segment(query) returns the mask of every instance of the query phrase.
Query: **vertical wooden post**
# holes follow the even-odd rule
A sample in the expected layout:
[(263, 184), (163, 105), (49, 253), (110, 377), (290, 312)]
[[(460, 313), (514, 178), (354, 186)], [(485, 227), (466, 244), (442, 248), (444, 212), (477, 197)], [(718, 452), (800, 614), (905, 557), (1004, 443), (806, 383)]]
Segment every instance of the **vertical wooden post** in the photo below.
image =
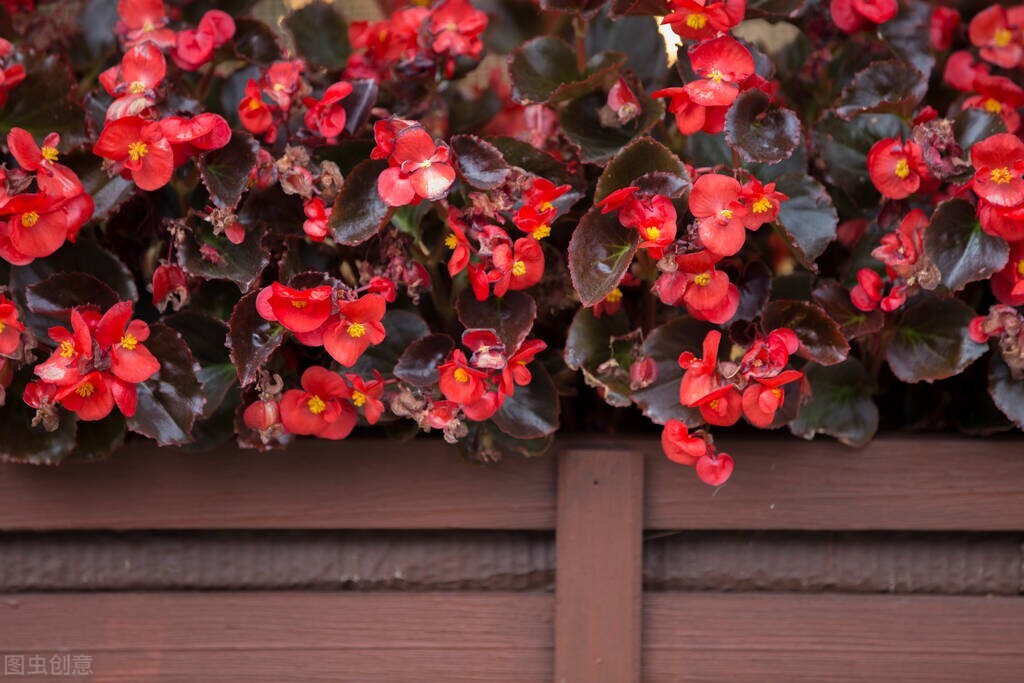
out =
[(643, 481), (643, 455), (635, 451), (574, 449), (561, 452), (559, 458), (556, 540), (555, 683), (639, 683), (641, 672)]

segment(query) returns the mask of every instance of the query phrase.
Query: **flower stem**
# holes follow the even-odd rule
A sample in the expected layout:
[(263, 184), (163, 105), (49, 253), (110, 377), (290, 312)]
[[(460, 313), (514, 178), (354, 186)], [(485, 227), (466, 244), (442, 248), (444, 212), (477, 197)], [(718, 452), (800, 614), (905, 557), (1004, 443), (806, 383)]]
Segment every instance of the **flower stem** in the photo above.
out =
[(575, 39), (575, 47), (577, 64), (577, 68), (580, 74), (585, 73), (587, 61), (586, 38), (587, 26), (587, 22), (582, 16), (576, 15), (573, 20), (573, 24)]

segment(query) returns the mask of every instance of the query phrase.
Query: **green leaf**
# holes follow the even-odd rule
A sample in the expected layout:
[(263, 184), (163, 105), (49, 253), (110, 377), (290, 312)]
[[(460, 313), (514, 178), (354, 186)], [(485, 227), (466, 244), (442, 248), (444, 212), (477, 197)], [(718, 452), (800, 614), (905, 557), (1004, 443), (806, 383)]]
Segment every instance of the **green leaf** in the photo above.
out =
[(137, 188), (131, 179), (126, 179), (117, 174), (111, 177), (103, 167), (103, 160), (90, 152), (82, 150), (62, 157), (61, 162), (66, 164), (78, 174), (85, 190), (93, 197), (94, 207), (92, 221), (101, 222), (113, 215), (121, 205), (135, 194)]
[(844, 337), (849, 340), (879, 332), (882, 328), (884, 323), (884, 314), (879, 308), (869, 312), (862, 311), (854, 306), (850, 298), (849, 291), (839, 283), (833, 281), (829, 281), (818, 285), (813, 291), (812, 295), (816, 303), (823, 308), (830, 317), (837, 322)]
[(24, 63), (26, 70), (26, 79), (10, 90), (8, 100), (0, 110), (0, 130), (6, 134), (12, 127), (27, 129), (39, 143), (48, 133), (57, 132), (61, 135), (61, 149), (65, 150), (83, 145), (88, 142), (83, 109), (71, 100), (78, 84), (58, 54), (42, 55), (31, 53), (25, 55)]
[(867, 207), (876, 204), (880, 195), (869, 178), (866, 163), (866, 156), (873, 144), (883, 138), (901, 137), (905, 140), (911, 131), (899, 117), (883, 114), (864, 114), (847, 122), (833, 115), (826, 116), (813, 127), (813, 136), (822, 161), (827, 182), (842, 189), (855, 205)]
[(856, 74), (851, 84), (845, 89), (840, 97), (835, 109), (839, 117), (848, 121), (859, 114), (867, 112), (894, 113), (904, 117), (910, 116), (927, 91), (927, 81), (918, 69), (903, 62), (891, 60), (871, 63), (868, 67)]
[(455, 305), (459, 320), (466, 329), (474, 328), (493, 329), (505, 345), (509, 353), (515, 352), (527, 337), (532, 329), (537, 313), (536, 301), (529, 295), (516, 290), (509, 291), (503, 298), (491, 297), (482, 302), (477, 300), (470, 287), (465, 287), (460, 294)]
[(507, 180), (511, 169), (502, 156), (500, 151), (493, 145), (475, 136), (469, 135), (456, 135), (450, 139), (451, 146), (456, 155), (457, 166), (462, 176), (468, 184), (478, 189), (491, 190), (498, 188)]
[(26, 369), (26, 376), (17, 377), (6, 391), (6, 401), (0, 409), (0, 461), (7, 462), (52, 465), (58, 464), (71, 454), (75, 445), (77, 418), (75, 414), (59, 408), (59, 422), (55, 431), (49, 432), (42, 426), (31, 426), (36, 410), (27, 405), (21, 398), (27, 382), (37, 380)]
[(827, 367), (810, 364), (804, 370), (811, 387), (811, 398), (800, 410), (798, 416), (788, 425), (792, 433), (809, 440), (819, 433), (834, 437), (847, 446), (860, 447), (866, 445), (878, 430), (879, 411), (871, 397), (868, 378), (861, 363), (853, 357), (842, 363)]
[(557, 392), (550, 376), (542, 364), (534, 363), (529, 368), (533, 378), (528, 386), (516, 386), (513, 396), (507, 397), (498, 411), (492, 419), (496, 426), (510, 436), (520, 439), (532, 439), (545, 437), (554, 433), (558, 428), (559, 404)]
[(282, 54), (282, 47), (274, 30), (264, 22), (248, 17), (236, 17), (235, 22), (236, 30), (233, 39), (233, 46), (236, 56), (250, 63), (265, 67), (280, 59)]
[(358, 79), (350, 81), (354, 90), (341, 102), (346, 113), (346, 122), (344, 131), (351, 136), (356, 135), (368, 121), (372, 110), (376, 103), (379, 90), (377, 83), (371, 79)]
[(437, 383), (440, 375), (439, 366), (447, 360), (455, 346), (454, 342), (450, 336), (442, 334), (431, 334), (411, 342), (402, 354), (394, 368), (394, 376), (406, 383), (418, 387), (424, 388), (429, 387)]
[(1024, 372), (1018, 370), (1015, 374), (1004, 360), (1001, 352), (997, 350), (991, 354), (988, 373), (988, 391), (993, 401), (1002, 413), (1020, 429), (1024, 429)]
[(247, 188), (250, 174), (257, 162), (259, 143), (248, 133), (233, 131), (231, 138), (225, 147), (209, 152), (199, 159), (198, 166), (203, 184), (207, 189), (214, 204), (218, 207), (233, 209), (237, 206), (242, 194)]
[(499, 461), (504, 457), (537, 457), (547, 453), (553, 442), (553, 435), (536, 439), (520, 439), (508, 436), (497, 427), (492, 420), (482, 422), (471, 422), (467, 423), (469, 434), (458, 443), (459, 448), (470, 461), (484, 463), (493, 463)]
[(771, 96), (754, 87), (740, 94), (726, 114), (725, 135), (728, 144), (739, 153), (743, 161), (757, 163), (777, 163), (790, 157), (800, 144), (802, 135), (800, 121), (796, 114), (790, 110), (773, 103)]
[(660, 34), (657, 20), (652, 16), (632, 16), (612, 20), (603, 14), (590, 21), (586, 38), (588, 49), (591, 53), (601, 50), (615, 51), (626, 55), (625, 67), (636, 73), (649, 91), (658, 87), (666, 81), (669, 69), (664, 40)]
[(902, 5), (896, 17), (878, 26), (878, 33), (892, 50), (906, 62), (914, 66), (923, 76), (926, 82), (931, 75), (935, 64), (935, 57), (931, 46), (930, 23), (933, 9), (930, 4), (922, 2), (913, 2)]
[(971, 282), (988, 279), (995, 273), (1003, 269), (1009, 258), (1009, 247), (1003, 239), (986, 233), (978, 222), (974, 205), (960, 198), (942, 202), (935, 211), (924, 234), (925, 253), (942, 274), (942, 284), (952, 291), (959, 291)]
[(285, 26), (291, 34), (296, 52), (310, 64), (331, 69), (339, 69), (345, 67), (351, 50), (345, 20), (332, 5), (320, 0), (316, 0), (286, 16), (283, 21)]
[(234, 307), (229, 321), (226, 343), (230, 351), (230, 359), (236, 369), (241, 387), (245, 387), (257, 380), (259, 369), (264, 366), (271, 356), (283, 342), (285, 330), (280, 324), (267, 321), (259, 315), (255, 305), (259, 290), (244, 295)]
[(895, 376), (906, 383), (927, 382), (948, 378), (961, 372), (983, 354), (989, 347), (971, 340), (968, 333), (968, 325), (975, 315), (973, 310), (957, 298), (942, 300), (926, 296), (907, 308), (898, 324), (897, 330), (887, 349), (887, 360)]
[(660, 172), (679, 177), (684, 184), (683, 193), (687, 192), (691, 184), (689, 175), (685, 166), (675, 154), (666, 147), (652, 138), (645, 136), (634, 140), (620, 150), (605, 168), (597, 182), (594, 198), (594, 202), (599, 202), (616, 190), (632, 185), (642, 176), (655, 172)]
[(730, 322), (739, 321), (751, 321), (761, 316), (764, 308), (768, 301), (771, 289), (772, 273), (769, 267), (761, 261), (750, 261), (742, 273), (734, 282), (739, 291), (739, 302), (736, 313)]
[(167, 316), (163, 322), (180, 333), (185, 340), (201, 368), (198, 375), (206, 400), (204, 411), (202, 417), (207, 420), (217, 411), (238, 381), (237, 373), (230, 360), (229, 351), (226, 345), (227, 324), (207, 314), (196, 311), (185, 310)]
[(790, 197), (781, 204), (777, 221), (780, 231), (791, 247), (798, 260), (808, 269), (817, 272), (815, 261), (835, 238), (838, 221), (838, 214), (826, 189), (822, 184), (805, 174), (787, 172), (776, 180), (776, 189)]
[(821, 306), (803, 301), (781, 301), (771, 301), (766, 307), (762, 320), (766, 332), (780, 328), (788, 328), (795, 332), (800, 342), (799, 355), (822, 365), (835, 365), (846, 359), (850, 350), (850, 346), (840, 329), (839, 325), (829, 316)]
[(613, 356), (613, 339), (629, 334), (628, 319), (621, 311), (615, 314), (596, 317), (591, 308), (581, 308), (576, 313), (568, 331), (564, 353), (564, 360), (571, 369), (582, 372), (587, 385), (599, 389), (603, 398), (610, 406), (623, 407), (631, 405), (629, 371)]
[(513, 50), (509, 58), (509, 74), (512, 82), (513, 98), (523, 104), (546, 102), (558, 88), (566, 84), (577, 82), (583, 78), (577, 68), (575, 52), (564, 40), (551, 36), (543, 36), (530, 40)]
[(602, 215), (600, 207), (593, 207), (580, 221), (571, 238), (568, 250), (569, 269), (573, 284), (583, 305), (589, 307), (601, 301), (616, 288), (632, 262), (639, 244), (638, 232), (621, 226), (615, 212)]
[(376, 160), (367, 160), (360, 163), (348, 174), (336, 199), (329, 221), (336, 241), (347, 246), (356, 246), (376, 235), (389, 221), (394, 212), (381, 198), (377, 189), (377, 179), (381, 172), (387, 168), (387, 162)]
[(153, 439), (160, 445), (177, 445), (192, 442), (192, 429), (196, 419), (202, 415), (205, 399), (197, 374), (199, 367), (183, 337), (173, 329), (161, 323), (152, 323), (150, 327), (151, 333), (146, 343), (147, 348), (160, 361), (161, 367), (157, 374), (148, 380), (137, 385), (138, 395), (138, 404), (135, 415), (127, 419), (128, 427), (133, 431)]
[(680, 402), (680, 384), (683, 373), (678, 361), (680, 354), (688, 350), (699, 354), (705, 335), (713, 328), (710, 324), (684, 316), (672, 320), (656, 328), (649, 333), (642, 346), (642, 354), (654, 361), (657, 369), (655, 381), (651, 385), (632, 393), (633, 399), (647, 417), (657, 424), (664, 424), (673, 418), (679, 420), (691, 427), (696, 427), (704, 422), (698, 409), (683, 406)]
[(185, 231), (184, 238), (177, 253), (180, 266), (191, 275), (205, 279), (215, 279), (228, 280), (235, 283), (241, 291), (245, 292), (254, 285), (269, 262), (268, 252), (262, 246), (258, 232), (252, 231), (241, 244), (233, 244), (224, 233), (218, 235), (214, 233), (213, 225), (204, 220), (192, 221), (192, 230)]

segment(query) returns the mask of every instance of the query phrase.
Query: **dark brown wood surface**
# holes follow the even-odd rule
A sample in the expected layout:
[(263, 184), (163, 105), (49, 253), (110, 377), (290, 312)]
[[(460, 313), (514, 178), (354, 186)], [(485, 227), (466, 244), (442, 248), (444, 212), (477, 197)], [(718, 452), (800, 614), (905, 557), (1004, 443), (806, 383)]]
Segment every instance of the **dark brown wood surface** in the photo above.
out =
[[(0, 653), (79, 653), (93, 656), (94, 682), (125, 683), (219, 681), (357, 681), (361, 683), (482, 682), (547, 683), (553, 679), (552, 596), (534, 593), (505, 594), (173, 593), (120, 594), (20, 594), (0, 597), (0, 621), (5, 636)], [(1019, 683), (1024, 664), (1024, 611), (1019, 598), (964, 597), (658, 593), (648, 595), (644, 603), (644, 683), (873, 683), (896, 681), (915, 683)]]
[(556, 560), (561, 570), (556, 573), (556, 635), (555, 682), (560, 683), (639, 683), (641, 669), (643, 486), (644, 461), (641, 452), (570, 449), (562, 452), (559, 459), (558, 518), (556, 533)]
[[(45, 468), (0, 464), (0, 529), (229, 529), (246, 528), (445, 529), (555, 529), (555, 458), (546, 456), (535, 460), (510, 459), (493, 466), (469, 465), (450, 447), (433, 439), (400, 444), (385, 441), (303, 442), (282, 453), (223, 452), (196, 454), (144, 446), (129, 447), (105, 463)], [(690, 468), (677, 466), (663, 457), (656, 438), (602, 438), (596, 447), (642, 451), (646, 459), (645, 527), (649, 529), (961, 530), (1024, 530), (1024, 440), (973, 440), (961, 438), (880, 438), (864, 449), (854, 450), (823, 439), (805, 443), (791, 438), (721, 441), (721, 447), (736, 456), (737, 470), (728, 484), (717, 491), (701, 483)], [(562, 448), (587, 446), (584, 440), (567, 440)]]

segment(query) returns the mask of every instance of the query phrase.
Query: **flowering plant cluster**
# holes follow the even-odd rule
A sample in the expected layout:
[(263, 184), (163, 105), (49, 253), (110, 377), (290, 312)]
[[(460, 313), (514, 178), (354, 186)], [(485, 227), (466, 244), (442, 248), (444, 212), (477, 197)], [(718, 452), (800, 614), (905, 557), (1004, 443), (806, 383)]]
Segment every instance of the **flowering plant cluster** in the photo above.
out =
[(164, 444), (206, 449), (231, 440), (262, 451), (307, 436), (336, 440), (367, 428), (401, 438), (435, 430), (477, 460), (546, 452), (556, 430), (635, 431), (654, 423), (666, 455), (712, 486), (726, 482), (737, 464), (711, 437), (725, 427), (778, 429), (862, 445), (882, 427), (952, 428), (983, 435), (1024, 425), (1024, 154), (1019, 110), (1024, 104), (1024, 7), (891, 0), (390, 0), (373, 16), (345, 17), (347, 3), (302, 2), (280, 17), (255, 0), (22, 0), (0, 3), (0, 218), (0, 459), (39, 463), (104, 458), (132, 433)]

